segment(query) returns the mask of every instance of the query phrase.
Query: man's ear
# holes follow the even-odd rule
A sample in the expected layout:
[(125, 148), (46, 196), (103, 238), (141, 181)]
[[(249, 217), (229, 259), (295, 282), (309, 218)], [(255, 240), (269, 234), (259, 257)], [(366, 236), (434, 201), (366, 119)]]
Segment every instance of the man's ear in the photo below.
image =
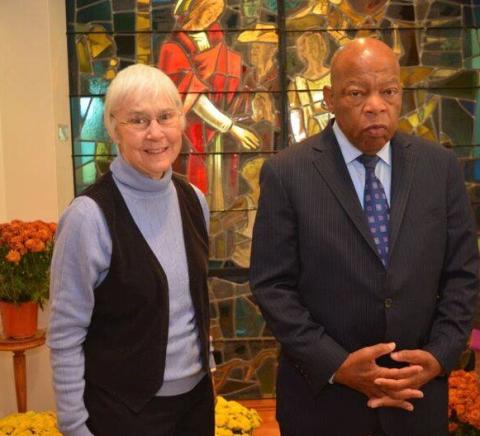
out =
[(331, 86), (326, 85), (323, 89), (323, 93), (324, 101), (329, 112), (334, 113), (333, 100), (333, 92)]

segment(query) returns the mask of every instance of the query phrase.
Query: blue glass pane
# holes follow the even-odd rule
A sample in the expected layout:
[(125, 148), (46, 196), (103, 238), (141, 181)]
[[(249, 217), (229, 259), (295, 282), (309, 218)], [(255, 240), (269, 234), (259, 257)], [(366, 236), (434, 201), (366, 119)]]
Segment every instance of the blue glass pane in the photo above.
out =
[(95, 153), (95, 142), (88, 142), (82, 141), (80, 144), (81, 149), (80, 152), (81, 154), (93, 156)]
[(104, 107), (103, 100), (99, 98), (91, 98), (87, 113), (80, 134), (80, 139), (87, 140), (108, 141), (108, 135), (104, 127), (103, 122), (103, 111)]

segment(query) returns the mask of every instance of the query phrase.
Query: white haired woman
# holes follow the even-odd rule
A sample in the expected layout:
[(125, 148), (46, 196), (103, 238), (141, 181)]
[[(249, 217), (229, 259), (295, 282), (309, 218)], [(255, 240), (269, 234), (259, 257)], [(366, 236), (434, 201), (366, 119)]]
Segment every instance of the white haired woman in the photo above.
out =
[(51, 290), (52, 302), (48, 336), (56, 395), (59, 426), (64, 435), (210, 436), (214, 434), (214, 400), (209, 365), (209, 324), (207, 278), (208, 243), (207, 231), (208, 207), (203, 194), (172, 171), (172, 164), (180, 152), (183, 128), (185, 123), (180, 96), (173, 82), (159, 69), (143, 65), (133, 65), (119, 72), (109, 87), (105, 102), (104, 124), (120, 152), (105, 175), (72, 202), (60, 220), (51, 271)]

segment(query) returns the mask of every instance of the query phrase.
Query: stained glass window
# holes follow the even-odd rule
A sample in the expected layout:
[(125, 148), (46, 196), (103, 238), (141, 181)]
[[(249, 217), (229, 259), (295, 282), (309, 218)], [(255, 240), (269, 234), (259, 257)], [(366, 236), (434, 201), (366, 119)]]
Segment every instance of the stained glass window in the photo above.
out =
[[(121, 69), (138, 62), (157, 66), (169, 74), (179, 88), (187, 108), (187, 125), (181, 154), (175, 165), (176, 170), (183, 173), (206, 194), (211, 210), (210, 289), (213, 337), (219, 366), (216, 376), (222, 393), (231, 397), (266, 397), (274, 395), (275, 362), (278, 347), (252, 299), (247, 281), (252, 230), (259, 192), (258, 177), (262, 163), (274, 153), (322, 130), (331, 118), (323, 102), (323, 86), (330, 81), (329, 69), (332, 55), (337, 48), (358, 36), (374, 36), (387, 42), (399, 56), (404, 95), (400, 130), (430, 139), (454, 150), (464, 166), (467, 187), (479, 224), (480, 220), (480, 127), (476, 119), (479, 91), (480, 43), (480, 6), (473, 0), (216, 0), (67, 0), (67, 9), (71, 114), (76, 194), (106, 171), (117, 151), (103, 127), (103, 97), (110, 82)], [(226, 116), (237, 127), (225, 132), (221, 125)]]

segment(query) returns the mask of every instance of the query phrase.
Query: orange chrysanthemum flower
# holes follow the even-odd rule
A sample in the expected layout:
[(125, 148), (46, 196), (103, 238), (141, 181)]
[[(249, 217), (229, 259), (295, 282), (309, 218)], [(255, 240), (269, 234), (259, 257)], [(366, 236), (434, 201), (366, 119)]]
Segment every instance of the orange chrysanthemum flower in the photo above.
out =
[(42, 304), (48, 296), (50, 262), (53, 250), (53, 241), (56, 228), (56, 223), (47, 223), (39, 220), (31, 222), (25, 222), (18, 220), (14, 220), (9, 223), (0, 223), (0, 300), (13, 302), (36, 301)]
[(461, 370), (452, 372), (449, 378), (449, 417), (455, 417), (460, 421), (480, 430), (480, 385), (477, 374), (474, 371), (468, 372)]
[(17, 263), (19, 263), (21, 259), (21, 256), (19, 252), (15, 250), (10, 250), (6, 256), (7, 257), (5, 257), (8, 262)]

